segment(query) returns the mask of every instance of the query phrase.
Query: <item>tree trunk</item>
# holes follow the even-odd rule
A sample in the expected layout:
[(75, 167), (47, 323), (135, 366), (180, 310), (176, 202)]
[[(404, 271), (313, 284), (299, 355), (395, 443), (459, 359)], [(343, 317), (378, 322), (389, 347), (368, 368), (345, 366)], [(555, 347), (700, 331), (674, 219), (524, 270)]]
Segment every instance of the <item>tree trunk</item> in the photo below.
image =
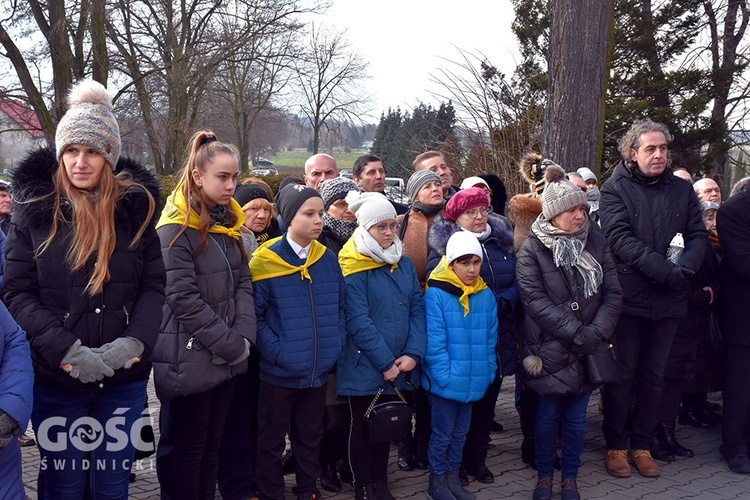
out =
[(543, 155), (555, 161), (570, 172), (584, 165), (598, 172), (601, 164), (604, 127), (604, 111), (610, 46), (612, 42), (614, 7), (614, 0), (549, 0), (551, 24), (548, 60), (549, 74), (548, 97), (542, 135), (542, 147)]

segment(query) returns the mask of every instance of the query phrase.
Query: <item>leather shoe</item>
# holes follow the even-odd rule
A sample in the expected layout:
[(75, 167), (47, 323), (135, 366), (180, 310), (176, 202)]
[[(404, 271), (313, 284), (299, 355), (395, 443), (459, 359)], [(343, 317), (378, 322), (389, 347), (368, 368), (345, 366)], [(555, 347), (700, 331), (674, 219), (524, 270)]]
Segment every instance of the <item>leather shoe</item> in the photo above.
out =
[(26, 435), (27, 434), (23, 434), (19, 436), (18, 437), (18, 442), (20, 447), (28, 447), (33, 446), (36, 444), (35, 439), (31, 437)]
[(561, 483), (561, 500), (580, 500), (580, 494), (577, 487), (576, 479), (571, 478), (567, 479), (563, 479)]
[(728, 458), (726, 456), (725, 460), (728, 466), (731, 471), (740, 474), (750, 474), (750, 458), (744, 454), (740, 453)]
[(713, 427), (714, 423), (713, 421), (709, 421), (708, 418), (701, 413), (697, 413), (692, 411), (682, 411), (679, 415), (678, 420), (681, 425), (690, 425), (696, 428), (708, 428)]
[(641, 450), (631, 450), (630, 457), (639, 473), (645, 477), (659, 477), (661, 473), (660, 469), (653, 459), (649, 450)]
[(467, 468), (467, 474), (474, 477), (477, 482), (484, 484), (491, 484), (495, 482), (495, 478), (492, 472), (484, 465), (483, 465), (474, 470)]
[(497, 421), (493, 421), (491, 429), (491, 432), (496, 433), (500, 433), (504, 432), (504, 426), (498, 422)]
[(329, 463), (327, 464), (323, 464), (321, 468), (320, 483), (323, 489), (329, 492), (338, 493), (342, 491), (342, 484), (337, 474), (335, 464)]
[(672, 462), (676, 459), (675, 454), (671, 448), (668, 445), (664, 436), (664, 431), (658, 426), (656, 432), (652, 438), (650, 449), (652, 457), (655, 459), (668, 462)]
[(466, 469), (466, 468), (462, 466), (459, 468), (458, 475), (459, 481), (462, 486), (468, 486), (469, 482), (469, 478), (467, 474)]
[(605, 460), (607, 473), (615, 477), (626, 478), (631, 476), (631, 469), (627, 459), (627, 450), (609, 450)]
[(534, 490), (533, 495), (533, 500), (547, 500), (551, 499), (553, 483), (553, 478), (539, 478)]

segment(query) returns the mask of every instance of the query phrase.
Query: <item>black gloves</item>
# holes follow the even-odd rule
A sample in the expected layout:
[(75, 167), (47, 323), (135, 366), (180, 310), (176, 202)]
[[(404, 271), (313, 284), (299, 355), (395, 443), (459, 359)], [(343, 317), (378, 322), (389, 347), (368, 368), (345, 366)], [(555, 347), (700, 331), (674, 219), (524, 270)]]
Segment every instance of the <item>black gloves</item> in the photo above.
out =
[(593, 329), (588, 327), (583, 327), (573, 338), (571, 344), (571, 350), (579, 356), (595, 353), (604, 340), (601, 337), (597, 335)]
[(665, 281), (665, 284), (668, 289), (676, 292), (685, 291), (695, 274), (695, 272), (679, 265), (675, 265), (669, 272)]

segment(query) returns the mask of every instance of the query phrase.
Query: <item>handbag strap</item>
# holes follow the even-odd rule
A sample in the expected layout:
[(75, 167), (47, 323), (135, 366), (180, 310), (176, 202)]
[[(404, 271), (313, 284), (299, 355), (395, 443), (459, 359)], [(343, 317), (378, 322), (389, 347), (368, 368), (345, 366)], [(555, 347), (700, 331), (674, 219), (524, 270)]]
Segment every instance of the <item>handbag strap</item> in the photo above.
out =
[[(574, 275), (572, 277), (565, 269), (559, 268), (559, 270), (562, 275), (573, 300), (570, 305), (570, 307), (575, 317), (583, 323), (583, 321), (579, 314), (580, 309), (580, 305), (578, 301), (579, 297), (579, 290), (578, 284), (575, 282)], [(611, 345), (609, 341), (603, 337), (600, 332), (594, 330), (594, 332), (600, 340)], [(573, 284), (571, 284), (571, 278), (573, 278)]]
[[(364, 418), (368, 418), (376, 404), (379, 398), (385, 390), (385, 383), (380, 386), (377, 393), (373, 399), (365, 413)], [(387, 382), (391, 385), (399, 399), (406, 404), (408, 404), (404, 397), (398, 389), (393, 382)]]

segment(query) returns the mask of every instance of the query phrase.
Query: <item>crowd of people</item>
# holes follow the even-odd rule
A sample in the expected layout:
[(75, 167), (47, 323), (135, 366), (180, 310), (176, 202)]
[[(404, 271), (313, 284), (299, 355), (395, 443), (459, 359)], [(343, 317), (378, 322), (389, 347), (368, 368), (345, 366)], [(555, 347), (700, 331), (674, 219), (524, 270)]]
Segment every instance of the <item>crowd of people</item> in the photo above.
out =
[[(742, 375), (750, 355), (744, 306), (750, 299), (750, 190), (743, 179), (725, 203), (715, 180), (684, 178), (669, 166), (667, 127), (649, 120), (635, 122), (619, 143), (622, 158), (600, 189), (598, 176), (586, 166), (568, 173), (553, 161), (530, 152), (519, 163), (531, 191), (508, 198), (502, 179), (491, 173), (468, 177), (457, 187), (444, 155), (434, 150), (417, 155), (406, 188), (408, 207), (385, 197), (385, 167), (378, 156), (362, 155), (353, 165), (353, 179), (339, 177), (335, 159), (324, 153), (308, 158), (303, 178), (286, 177), (276, 193), (258, 177), (239, 182), (238, 150), (207, 130), (194, 134), (178, 185), (163, 201), (158, 180), (144, 165), (120, 156), (120, 135), (109, 95), (99, 83), (85, 80), (71, 88), (68, 110), (58, 125), (54, 146), (34, 151), (13, 171), (11, 186), (0, 186), (0, 261), (3, 304), (0, 308), (0, 498), (23, 498), (20, 446), (34, 441), (23, 434), (30, 418), (40, 452), (39, 499), (127, 498), (132, 463), (140, 447), (150, 374), (161, 406), (156, 464), (162, 499), (214, 499), (217, 486), (224, 499), (284, 500), (286, 473), (294, 472), (297, 499), (319, 499), (319, 486), (334, 493), (350, 482), (357, 500), (391, 500), (387, 474), (392, 426), (370, 417), (375, 407), (406, 410), (414, 422), (397, 436), (399, 468), (429, 468), (428, 496), (434, 500), (470, 500), (469, 482), (493, 483), (497, 473), (486, 462), (498, 395), (505, 377), (515, 377), (515, 401), (523, 437), (521, 460), (538, 470), (533, 499), (550, 499), (558, 483), (562, 500), (580, 499), (577, 483), (590, 398), (600, 388), (606, 471), (614, 477), (660, 476), (658, 462), (694, 455), (675, 437), (676, 424), (707, 427), (723, 421), (721, 454), (732, 472), (750, 475), (750, 393)], [(707, 393), (723, 390), (723, 409), (708, 402)]]

